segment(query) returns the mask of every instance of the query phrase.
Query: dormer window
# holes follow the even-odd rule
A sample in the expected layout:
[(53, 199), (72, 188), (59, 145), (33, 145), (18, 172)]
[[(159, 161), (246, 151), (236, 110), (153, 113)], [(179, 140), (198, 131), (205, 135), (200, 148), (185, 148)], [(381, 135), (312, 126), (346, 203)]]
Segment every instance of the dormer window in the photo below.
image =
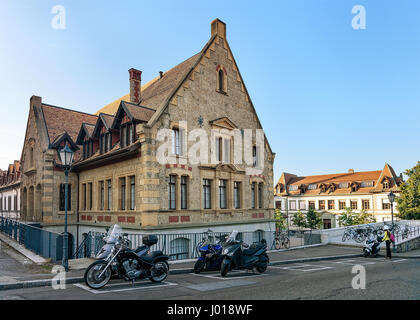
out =
[(383, 184), (383, 188), (385, 189), (389, 189), (390, 187), (390, 185), (388, 181), (384, 181)]
[(364, 188), (369, 187), (373, 187), (374, 183), (373, 181), (365, 181), (361, 182), (361, 187)]
[(135, 124), (133, 123), (124, 123), (126, 124), (122, 124), (120, 130), (120, 138), (121, 148), (124, 148), (132, 144), (135, 140)]
[(290, 185), (288, 188), (289, 191), (294, 191), (298, 190), (298, 185)]
[(339, 186), (340, 189), (348, 188), (348, 185), (350, 185), (346, 182), (342, 182), (344, 183), (340, 183)]
[(100, 148), (100, 152), (101, 154), (106, 153), (112, 149), (112, 134), (111, 132), (101, 133), (99, 140)]
[(317, 188), (317, 184), (309, 184), (308, 189), (309, 190), (315, 190)]

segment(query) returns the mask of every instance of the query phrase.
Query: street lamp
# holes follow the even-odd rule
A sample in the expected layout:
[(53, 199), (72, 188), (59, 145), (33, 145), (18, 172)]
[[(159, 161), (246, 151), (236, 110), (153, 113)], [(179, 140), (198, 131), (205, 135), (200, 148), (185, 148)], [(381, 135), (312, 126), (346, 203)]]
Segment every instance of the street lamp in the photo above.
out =
[(73, 161), (74, 153), (66, 144), (64, 148), (61, 149), (58, 153), (64, 169), (65, 175), (65, 221), (64, 225), (63, 248), (63, 257), (62, 264), (66, 272), (68, 272), (68, 243), (67, 222), (68, 200), (68, 175)]
[(391, 208), (392, 222), (393, 227), (394, 225), (393, 210), (393, 203), (395, 200), (395, 195), (392, 191), (388, 194), (388, 198), (391, 204)]

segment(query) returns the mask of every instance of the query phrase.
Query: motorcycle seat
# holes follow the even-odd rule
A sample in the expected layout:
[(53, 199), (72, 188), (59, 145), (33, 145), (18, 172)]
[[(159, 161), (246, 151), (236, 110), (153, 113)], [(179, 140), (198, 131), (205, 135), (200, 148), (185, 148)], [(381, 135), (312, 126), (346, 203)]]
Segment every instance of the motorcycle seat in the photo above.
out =
[(259, 250), (265, 246), (261, 244), (262, 245), (252, 245), (249, 249), (245, 249), (243, 252), (244, 255), (249, 256), (253, 255), (254, 254)]
[(135, 253), (138, 253), (143, 250), (147, 248), (147, 246), (142, 246), (138, 247), (135, 251)]
[(141, 256), (141, 260), (142, 259), (147, 262), (151, 262), (157, 257), (163, 255), (163, 252), (161, 251), (152, 251), (154, 252), (150, 252), (145, 255)]

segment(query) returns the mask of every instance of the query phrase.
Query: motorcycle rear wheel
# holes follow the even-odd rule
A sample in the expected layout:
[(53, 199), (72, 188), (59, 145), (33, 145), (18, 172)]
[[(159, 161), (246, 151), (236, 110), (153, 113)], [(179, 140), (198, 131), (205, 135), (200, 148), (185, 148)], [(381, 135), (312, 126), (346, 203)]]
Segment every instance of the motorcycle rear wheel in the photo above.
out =
[(365, 249), (363, 251), (363, 257), (368, 257), (369, 255), (369, 251)]
[(152, 282), (160, 282), (164, 281), (167, 277), (169, 273), (169, 266), (167, 262), (165, 261), (160, 261), (156, 263), (155, 263), (151, 270), (150, 269), (151, 274), (149, 278)]
[(104, 273), (100, 279), (99, 276), (107, 265), (107, 262), (103, 260), (99, 260), (90, 265), (85, 272), (84, 277), (84, 278), (86, 285), (93, 289), (98, 289), (103, 288), (110, 280), (112, 275), (112, 271), (109, 267)]

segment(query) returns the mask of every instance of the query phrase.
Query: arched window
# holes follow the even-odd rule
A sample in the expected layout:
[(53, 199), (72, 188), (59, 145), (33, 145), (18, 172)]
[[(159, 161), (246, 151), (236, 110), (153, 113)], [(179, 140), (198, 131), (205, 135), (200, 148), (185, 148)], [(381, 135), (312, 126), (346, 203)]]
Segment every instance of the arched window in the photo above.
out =
[(172, 240), (170, 243), (170, 254), (171, 260), (175, 260), (186, 259), (189, 257), (189, 239), (185, 238), (179, 238)]
[(224, 92), (225, 92), (224, 83), (224, 73), (222, 69), (221, 68), (218, 72), (219, 74), (219, 78), (218, 76), (219, 80), (218, 87), (219, 91)]

